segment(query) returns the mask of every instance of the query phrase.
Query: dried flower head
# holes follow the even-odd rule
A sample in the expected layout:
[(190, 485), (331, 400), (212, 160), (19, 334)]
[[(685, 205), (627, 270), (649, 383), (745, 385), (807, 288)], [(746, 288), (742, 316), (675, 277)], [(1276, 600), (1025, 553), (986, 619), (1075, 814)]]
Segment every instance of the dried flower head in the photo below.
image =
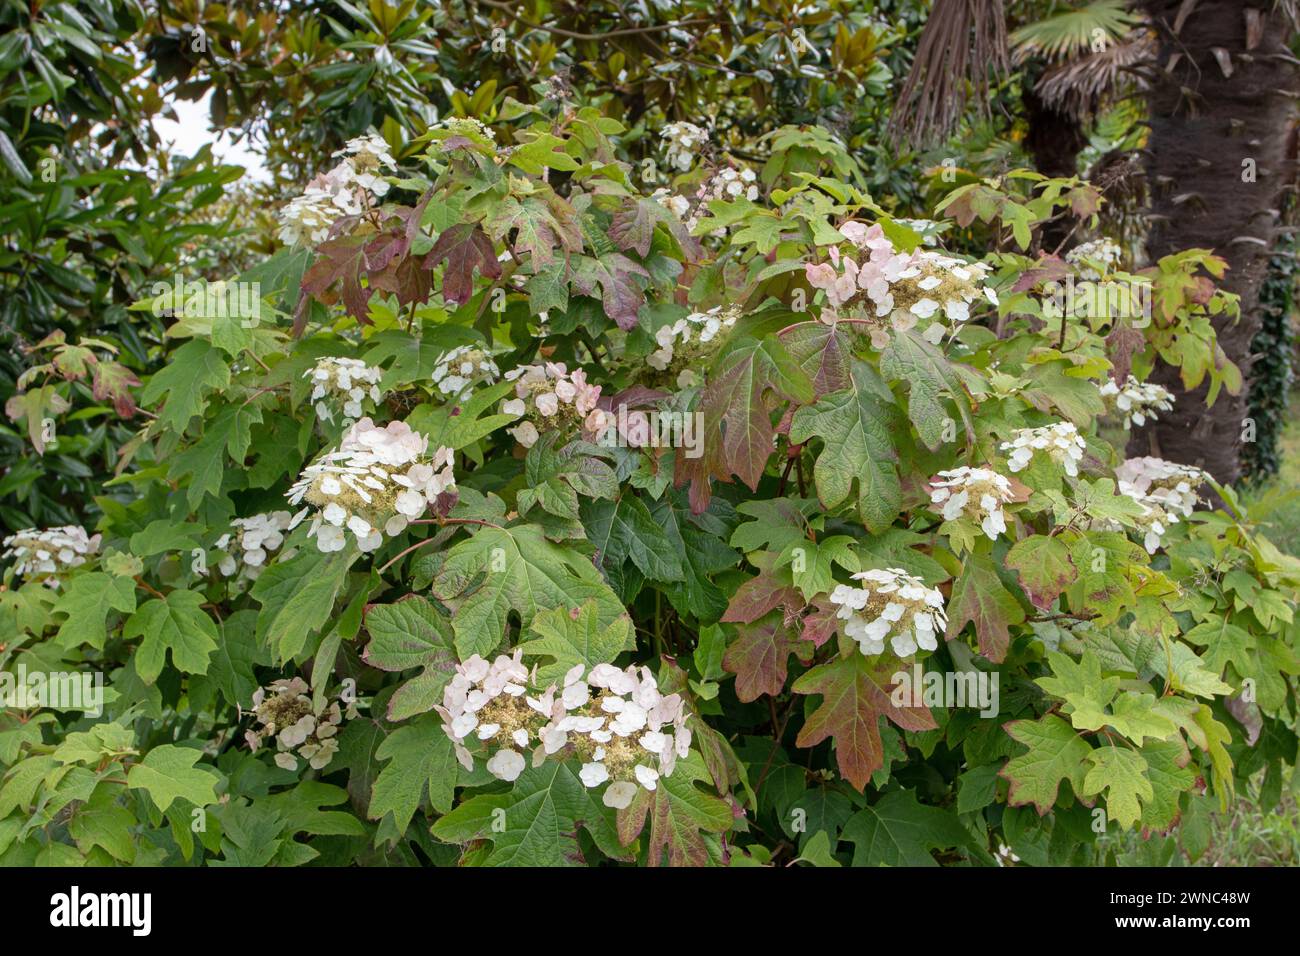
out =
[(292, 771), (298, 769), (298, 758), (305, 760), (312, 769), (320, 770), (329, 765), (338, 750), (338, 734), (344, 721), (355, 717), (364, 703), (354, 698), (346, 700), (340, 695), (331, 700), (324, 698), (318, 705), (314, 702), (308, 684), (299, 677), (274, 681), (268, 688), (258, 688), (252, 699), (252, 711), (258, 726), (245, 732), (245, 740), (251, 750), (255, 751), (261, 748), (265, 739), (274, 738), (277, 751), (274, 762), (281, 768)]

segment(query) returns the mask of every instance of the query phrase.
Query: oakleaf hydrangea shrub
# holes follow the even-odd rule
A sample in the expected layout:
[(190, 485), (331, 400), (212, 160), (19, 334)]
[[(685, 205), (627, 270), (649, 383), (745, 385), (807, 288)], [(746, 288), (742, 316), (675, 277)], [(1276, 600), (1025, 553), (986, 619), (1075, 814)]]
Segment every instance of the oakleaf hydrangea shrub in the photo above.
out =
[[(156, 351), (159, 370), (129, 394), (147, 414), (96, 501), (94, 527), (31, 529), (5, 539), (0, 658), (6, 669), (102, 674), (102, 699), (18, 700), (0, 716), (0, 862), (120, 864), (713, 865), (1089, 864), (1104, 858), (1104, 835), (1133, 831), (1164, 853), (1203, 854), (1206, 817), (1258, 771), (1278, 780), (1295, 759), (1295, 607), (1300, 564), (1276, 550), (1235, 495), (1197, 469), (1152, 457), (1124, 459), (1125, 425), (1167, 411), (1169, 397), (1144, 384), (1158, 356), (1216, 396), (1241, 380), (1216, 354), (1209, 318), (1237, 306), (1213, 285), (1224, 264), (1196, 249), (1129, 273), (1103, 244), (1067, 258), (1030, 255), (1039, 226), (1059, 217), (1091, 231), (1100, 198), (1088, 183), (1018, 171), (997, 180), (943, 184), (927, 220), (898, 217), (827, 129), (786, 127), (745, 146), (747, 166), (689, 122), (658, 130), (672, 181), (638, 175), (618, 120), (559, 98), (441, 123), (410, 143), (372, 131), (350, 143), (280, 211), (282, 248), (259, 265), (261, 321), (176, 322)], [(1101, 272), (1152, 311), (1058, 309), (1052, 285)], [(1008, 237), (994, 250), (976, 244), (988, 228)]]

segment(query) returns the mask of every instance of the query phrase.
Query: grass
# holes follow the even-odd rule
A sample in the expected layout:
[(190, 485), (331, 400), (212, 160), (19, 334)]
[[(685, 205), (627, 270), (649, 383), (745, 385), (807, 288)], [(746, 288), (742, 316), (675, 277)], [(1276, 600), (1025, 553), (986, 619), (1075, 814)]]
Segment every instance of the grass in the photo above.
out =
[(1284, 793), (1276, 808), (1270, 811), (1262, 811), (1256, 801), (1259, 781), (1252, 781), (1253, 793), (1239, 795), (1226, 812), (1214, 814), (1211, 826), (1211, 842), (1208, 851), (1198, 862), (1197, 866), (1286, 866), (1291, 867), (1300, 865), (1300, 809), (1293, 794)]
[(1281, 550), (1292, 555), (1300, 556), (1300, 503), (1294, 499), (1283, 501), (1270, 508), (1284, 493), (1300, 489), (1300, 391), (1292, 395), (1290, 418), (1280, 440), (1281, 464), (1279, 474), (1255, 488), (1250, 489), (1242, 496), (1248, 508), (1259, 506), (1267, 512), (1261, 523), (1270, 541)]

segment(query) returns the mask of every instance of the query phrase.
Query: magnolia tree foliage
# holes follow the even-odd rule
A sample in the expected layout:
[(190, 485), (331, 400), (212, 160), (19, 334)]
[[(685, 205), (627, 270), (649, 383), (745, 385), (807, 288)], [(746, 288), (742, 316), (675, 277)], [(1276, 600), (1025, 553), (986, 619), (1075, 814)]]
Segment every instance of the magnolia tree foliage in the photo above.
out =
[[(512, 102), (491, 122), (449, 120), (403, 148), (374, 134), (352, 143), (280, 213), (286, 247), (227, 285), (256, 288), (257, 309), (227, 310), (230, 297), (151, 295), (136, 308), (169, 317), (165, 360), (145, 382), (120, 384), (142, 412), (140, 429), (97, 496), (94, 528), (25, 529), (6, 541), (0, 664), (27, 674), (0, 718), (0, 862), (129, 864), (756, 865), (1090, 863), (1108, 834), (1137, 829), (1157, 854), (1205, 852), (1208, 814), (1261, 769), (1275, 792), (1296, 758), (1294, 614), (1300, 565), (1262, 537), (1232, 491), (1181, 465), (1122, 457), (1128, 425), (1166, 410), (1168, 396), (1142, 384), (1158, 357), (1216, 396), (1241, 380), (1216, 347), (1210, 319), (1236, 306), (1212, 284), (1223, 263), (1196, 249), (1130, 274), (1108, 256), (1027, 257), (1042, 223), (1095, 217), (1100, 200), (1090, 185), (1020, 172), (951, 191), (932, 222), (902, 221), (862, 189), (855, 161), (825, 129), (781, 127), (757, 143), (759, 162), (695, 164), (679, 123), (659, 147), (677, 178), (653, 196), (621, 149), (622, 123), (559, 97), (531, 107)], [(934, 237), (979, 220), (998, 241), (980, 261), (944, 252)], [(80, 698), (57, 675), (101, 675)]]

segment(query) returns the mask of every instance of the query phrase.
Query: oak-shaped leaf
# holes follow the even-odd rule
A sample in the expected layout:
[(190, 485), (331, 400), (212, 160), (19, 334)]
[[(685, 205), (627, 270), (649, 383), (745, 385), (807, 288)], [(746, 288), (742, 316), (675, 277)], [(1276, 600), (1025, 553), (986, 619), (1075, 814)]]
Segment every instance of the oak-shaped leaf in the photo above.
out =
[(1098, 748), (1088, 754), (1089, 768), (1084, 780), (1082, 794), (1087, 795), (1098, 795), (1105, 792), (1107, 814), (1125, 829), (1132, 827), (1142, 816), (1143, 806), (1155, 800), (1154, 788), (1147, 775), (1149, 765), (1141, 753), (1123, 747), (1107, 746)]
[(803, 608), (805, 601), (794, 586), (790, 569), (786, 567), (775, 568), (775, 557), (769, 552), (755, 552), (748, 556), (748, 560), (759, 568), (759, 573), (741, 584), (729, 601), (727, 610), (720, 620), (727, 623), (748, 624), (758, 620), (774, 609), (782, 608), (784, 613), (792, 614)]
[(1047, 814), (1057, 802), (1061, 780), (1068, 780), (1076, 796), (1082, 792), (1088, 759), (1092, 749), (1065, 720), (1049, 713), (1037, 720), (1020, 720), (1007, 723), (1003, 727), (1013, 739), (1027, 747), (1027, 752), (1011, 758), (999, 773), (1010, 785), (1007, 801), (1010, 806), (1034, 805), (1040, 816)]
[(945, 441), (945, 433), (951, 420), (948, 403), (955, 407), (965, 429), (968, 441), (973, 444), (975, 436), (970, 394), (962, 378), (960, 367), (949, 361), (941, 351), (918, 334), (911, 330), (895, 332), (881, 356), (880, 367), (882, 374), (891, 381), (908, 383), (908, 414), (922, 441), (931, 451), (939, 449)]
[(863, 790), (874, 772), (883, 764), (884, 752), (879, 723), (882, 716), (903, 729), (916, 731), (936, 729), (937, 725), (927, 707), (908, 704), (897, 705), (890, 699), (898, 662), (869, 658), (853, 649), (849, 654), (812, 669), (796, 680), (792, 688), (797, 694), (821, 694), (821, 703), (807, 719), (796, 740), (797, 747), (812, 747), (829, 738), (833, 739), (837, 763), (844, 778), (859, 791)]
[(375, 758), (388, 763), (374, 780), (367, 816), (378, 821), (390, 814), (398, 832), (405, 832), (418, 808), (426, 801), (436, 811), (443, 813), (451, 810), (455, 786), (460, 769), (455, 757), (451, 741), (442, 727), (441, 719), (434, 714), (427, 714), (395, 730), (384, 739), (375, 752)]
[(619, 248), (625, 251), (634, 250), (643, 258), (649, 255), (656, 226), (662, 223), (680, 245), (688, 260), (698, 258), (702, 250), (699, 242), (679, 219), (664, 205), (651, 197), (626, 197), (619, 209), (613, 214), (608, 232), (609, 236)]
[(857, 510), (864, 524), (874, 534), (879, 534), (893, 523), (902, 507), (902, 489), (897, 466), (898, 456), (890, 435), (898, 426), (891, 396), (877, 374), (864, 363), (855, 363), (852, 374), (853, 387), (823, 395), (816, 404), (798, 409), (792, 419), (789, 436), (792, 444), (803, 444), (815, 435), (825, 442), (814, 465), (814, 478), (820, 500), (827, 510), (833, 510), (851, 496), (855, 480), (857, 485)]
[(158, 808), (165, 812), (175, 800), (182, 799), (200, 808), (216, 802), (215, 784), (221, 779), (219, 775), (194, 766), (203, 755), (201, 750), (168, 744), (164, 744), (151, 749), (140, 762), (131, 767), (127, 775), (127, 787), (146, 790)]
[(887, 794), (877, 802), (859, 811), (845, 824), (840, 838), (854, 845), (853, 866), (937, 866), (931, 850), (953, 848), (967, 844), (971, 839), (952, 810), (920, 804), (911, 790), (896, 790)]
[(626, 845), (631, 844), (643, 831), (648, 817), (650, 827), (647, 845), (647, 862), (649, 866), (706, 866), (718, 856), (717, 835), (730, 829), (734, 819), (732, 808), (726, 801), (697, 787), (697, 783), (710, 783), (711, 778), (700, 756), (693, 751), (686, 758), (678, 760), (672, 774), (659, 780), (654, 792), (639, 788), (631, 804), (617, 814), (619, 839)]
[(1019, 573), (1021, 586), (1032, 603), (1041, 610), (1049, 610), (1058, 597), (1077, 577), (1078, 573), (1070, 559), (1069, 547), (1057, 536), (1033, 535), (1016, 542), (1005, 557), (1005, 564)]
[(973, 623), (981, 654), (995, 664), (1004, 661), (1011, 639), (1009, 627), (1025, 622), (1025, 613), (1018, 600), (1002, 583), (988, 555), (973, 554), (968, 556), (960, 575), (954, 584), (948, 610), (948, 623), (946, 635), (949, 640), (957, 637), (968, 622)]
[(370, 640), (362, 656), (366, 663), (383, 671), (398, 672), (421, 667), (420, 673), (398, 687), (389, 700), (387, 716), (390, 721), (399, 721), (427, 711), (441, 701), (442, 691), (455, 672), (456, 658), (450, 619), (442, 614), (426, 599), (417, 595), (409, 595), (395, 603), (368, 606), (363, 621)]
[(91, 369), (92, 395), (98, 401), (111, 400), (118, 416), (122, 418), (134, 417), (137, 407), (130, 389), (141, 385), (141, 381), (129, 369), (117, 362), (105, 360), (96, 363)]
[(461, 659), (476, 653), (487, 657), (500, 643), (505, 635), (509, 612), (515, 611), (526, 628), (539, 611), (557, 607), (572, 608), (594, 600), (599, 624), (605, 628), (627, 614), (625, 608), (586, 555), (547, 540), (541, 527), (530, 524), (510, 527), (482, 527), (450, 549), (433, 583), (433, 595), (453, 608), (454, 645)]
[(292, 557), (272, 564), (254, 583), (250, 595), (261, 603), (257, 624), (257, 639), (271, 649), (278, 661), (288, 661), (297, 656), (332, 617), (335, 602), (346, 581), (348, 571), (360, 554), (354, 547), (330, 553), (321, 552), (311, 542)]
[(175, 668), (185, 673), (196, 674), (206, 673), (210, 656), (217, 646), (218, 632), (212, 619), (202, 607), (204, 599), (200, 593), (188, 590), (173, 590), (165, 596), (145, 602), (127, 620), (123, 630), (123, 637), (143, 637), (135, 653), (134, 662), (136, 671), (146, 684), (152, 684), (162, 672), (168, 650)]
[(474, 274), (475, 270), (488, 279), (498, 279), (502, 272), (493, 244), (479, 224), (460, 223), (452, 226), (440, 234), (424, 259), (424, 267), (430, 270), (445, 260), (446, 266), (442, 279), (442, 296), (450, 305), (459, 306), (468, 302), (474, 293)]
[(612, 578), (623, 578), (622, 566), (629, 561), (644, 578), (664, 582), (679, 582), (685, 580), (684, 556), (678, 545), (655, 518), (639, 495), (628, 488), (614, 500), (594, 500), (581, 502), (580, 511), (587, 538), (596, 547), (599, 566)]
[(560, 246), (566, 255), (583, 251), (583, 243), (581, 229), (573, 209), (562, 199), (552, 194), (545, 195), (508, 196), (498, 204), (495, 210), (483, 223), (492, 239), (501, 240), (513, 235), (510, 247), (520, 259), (527, 254), (532, 273), (537, 273), (556, 262), (555, 247)]
[(571, 261), (571, 284), (579, 294), (601, 299), (606, 315), (625, 331), (635, 328), (640, 307), (645, 301), (645, 293), (637, 278), (649, 280), (650, 275), (644, 267), (621, 253), (603, 254), (599, 259), (588, 256), (575, 256)]
[(612, 859), (626, 859), (628, 854), (616, 828), (614, 811), (602, 805), (599, 791), (586, 788), (579, 778), (577, 761), (548, 760), (537, 767), (529, 767), (517, 778), (508, 794), (488, 794), (469, 798), (438, 820), (431, 829), (434, 836), (447, 842), (464, 844), (479, 840), (489, 841), (492, 847), (483, 860), (487, 866), (559, 867), (588, 865), (579, 840), (579, 829), (586, 830), (601, 853)]
[(697, 512), (706, 508), (710, 495), (709, 480), (730, 482), (734, 474), (755, 491), (774, 449), (776, 434), (769, 405), (791, 401), (807, 405), (814, 400), (813, 383), (777, 338), (770, 336), (760, 340), (747, 339), (730, 344), (718, 365), (709, 371), (707, 384), (700, 398), (705, 440), (702, 456), (691, 458), (678, 448), (674, 479), (678, 487), (690, 481), (691, 508)]
[(801, 653), (806, 660), (811, 658), (812, 646), (786, 623), (783, 615), (774, 611), (758, 622), (737, 626), (737, 637), (729, 644), (722, 660), (722, 668), (736, 675), (735, 692), (740, 701), (748, 703), (765, 694), (775, 697), (784, 689), (788, 673), (788, 660), (791, 653)]
[(516, 646), (527, 657), (550, 658), (537, 669), (537, 680), (543, 686), (561, 683), (565, 675), (574, 665), (583, 664), (585, 672), (597, 664), (612, 663), (620, 653), (636, 649), (636, 639), (630, 616), (622, 615), (609, 622), (601, 622), (595, 601), (587, 601), (577, 608), (557, 607), (538, 612), (533, 618), (523, 641)]
[(816, 398), (853, 387), (850, 364), (853, 357), (854, 334), (846, 324), (840, 323), (829, 325), (820, 321), (809, 321), (791, 325), (779, 333), (780, 341), (812, 382)]

